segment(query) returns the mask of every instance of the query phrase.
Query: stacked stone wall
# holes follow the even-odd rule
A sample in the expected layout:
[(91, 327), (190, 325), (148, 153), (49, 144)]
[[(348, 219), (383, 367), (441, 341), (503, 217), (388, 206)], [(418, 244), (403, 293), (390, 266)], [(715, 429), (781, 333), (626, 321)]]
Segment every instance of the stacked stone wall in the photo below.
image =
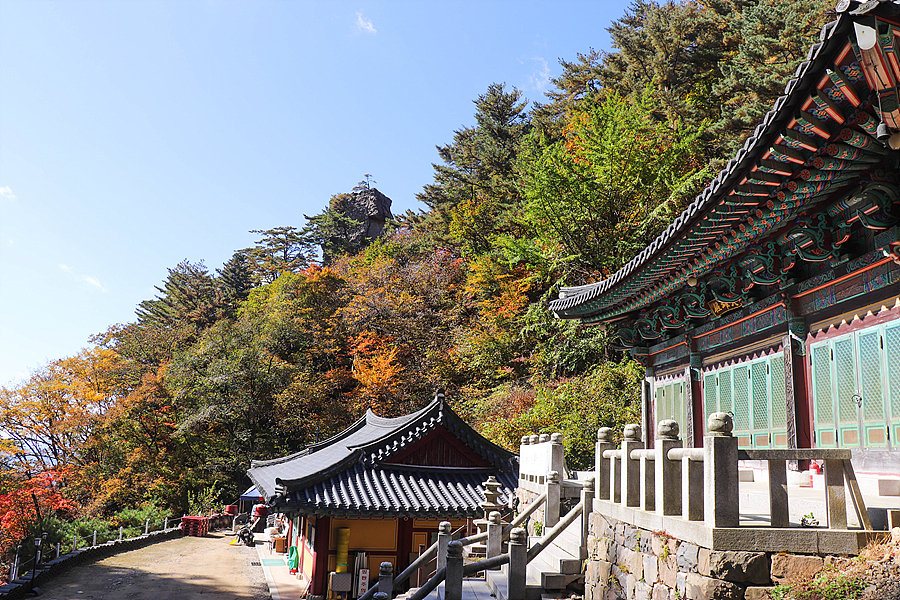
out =
[(585, 600), (705, 600), (709, 599), (754, 600), (768, 598), (767, 592), (775, 585), (810, 576), (818, 571), (825, 564), (839, 564), (844, 558), (833, 556), (803, 555), (779, 553), (732, 551), (715, 551), (673, 538), (662, 532), (655, 532), (635, 527), (593, 512), (591, 519), (585, 580)]

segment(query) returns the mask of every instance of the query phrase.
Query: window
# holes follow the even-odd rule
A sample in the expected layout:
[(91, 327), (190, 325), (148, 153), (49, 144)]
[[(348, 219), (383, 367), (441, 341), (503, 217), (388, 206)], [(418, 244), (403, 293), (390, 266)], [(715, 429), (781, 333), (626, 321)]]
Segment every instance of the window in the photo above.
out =
[(787, 448), (787, 414), (786, 409), (784, 357), (780, 352), (768, 356), (725, 367), (704, 372), (702, 380), (703, 387), (704, 424), (712, 412), (725, 412), (731, 414), (734, 420), (733, 434), (738, 438), (740, 447), (773, 448)]
[(661, 420), (668, 419), (674, 419), (678, 424), (681, 437), (685, 436), (687, 419), (686, 415), (685, 390), (685, 382), (683, 378), (678, 380), (663, 382), (657, 382), (655, 389), (656, 413), (656, 423), (658, 424)]

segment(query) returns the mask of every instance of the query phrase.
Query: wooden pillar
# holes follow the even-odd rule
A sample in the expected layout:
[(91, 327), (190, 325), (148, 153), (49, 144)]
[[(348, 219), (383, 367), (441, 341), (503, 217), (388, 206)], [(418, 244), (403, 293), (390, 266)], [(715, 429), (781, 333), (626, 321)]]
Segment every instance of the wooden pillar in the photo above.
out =
[(410, 555), (414, 550), (412, 546), (412, 533), (413, 519), (406, 517), (398, 518), (397, 536), (396, 545), (398, 553), (396, 565), (396, 569), (398, 573), (407, 567), (411, 562)]
[(706, 419), (704, 405), (702, 381), (702, 354), (692, 352), (690, 355), (690, 362), (687, 371), (687, 381), (691, 394), (691, 404), (693, 411), (692, 426), (693, 424), (692, 438), (689, 442), (696, 448), (701, 448), (703, 445), (703, 439), (705, 432), (705, 423)]
[(316, 520), (315, 527), (316, 531), (314, 545), (315, 556), (312, 581), (313, 594), (324, 596), (326, 592), (330, 537), (331, 521), (331, 517), (320, 517)]

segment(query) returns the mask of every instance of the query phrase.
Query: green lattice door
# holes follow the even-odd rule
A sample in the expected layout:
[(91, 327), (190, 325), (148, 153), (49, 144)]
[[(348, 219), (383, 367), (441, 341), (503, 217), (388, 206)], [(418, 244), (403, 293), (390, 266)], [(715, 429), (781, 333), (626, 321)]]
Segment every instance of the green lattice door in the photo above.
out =
[(884, 448), (890, 446), (889, 413), (900, 416), (896, 406), (891, 406), (893, 398), (900, 399), (894, 392), (900, 380), (900, 328), (879, 326), (811, 345), (811, 363), (816, 442), (817, 447)]
[(657, 386), (655, 391), (656, 409), (656, 424), (665, 419), (673, 419), (678, 423), (680, 432), (683, 436), (686, 429), (686, 414), (685, 391), (685, 384), (684, 380), (678, 380)]
[(787, 417), (785, 391), (784, 357), (781, 353), (703, 373), (703, 403), (706, 419), (712, 413), (718, 411), (730, 413), (734, 420), (733, 434), (738, 438), (739, 446), (764, 448), (771, 447), (787, 448)]

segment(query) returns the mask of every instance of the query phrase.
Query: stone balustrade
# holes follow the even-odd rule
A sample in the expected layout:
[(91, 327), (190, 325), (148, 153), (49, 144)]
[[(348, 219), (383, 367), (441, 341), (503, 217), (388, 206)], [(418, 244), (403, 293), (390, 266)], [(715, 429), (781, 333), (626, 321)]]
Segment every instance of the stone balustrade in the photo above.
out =
[[(597, 476), (595, 511), (632, 525), (670, 532), (708, 547), (736, 545), (739, 540), (750, 540), (755, 547), (777, 548), (785, 538), (806, 550), (824, 536), (848, 552), (856, 552), (867, 537), (860, 532), (871, 529), (867, 512), (854, 475), (848, 449), (741, 450), (733, 433), (733, 418), (724, 412), (710, 415), (703, 448), (687, 448), (679, 435), (678, 424), (672, 420), (662, 420), (658, 425), (654, 449), (643, 448), (640, 427), (634, 424), (625, 426), (620, 446), (616, 447), (611, 440), (612, 430), (600, 427), (597, 434), (595, 469)], [(739, 504), (738, 464), (740, 460), (759, 460), (769, 462), (770, 531), (789, 528), (786, 461), (820, 459), (826, 465), (825, 494), (828, 516), (827, 529), (792, 528), (797, 534), (793, 537), (776, 534), (749, 534), (750, 529), (758, 532), (759, 526), (742, 525)], [(847, 501), (849, 496), (862, 530), (848, 530)], [(749, 533), (724, 532), (733, 529)]]

